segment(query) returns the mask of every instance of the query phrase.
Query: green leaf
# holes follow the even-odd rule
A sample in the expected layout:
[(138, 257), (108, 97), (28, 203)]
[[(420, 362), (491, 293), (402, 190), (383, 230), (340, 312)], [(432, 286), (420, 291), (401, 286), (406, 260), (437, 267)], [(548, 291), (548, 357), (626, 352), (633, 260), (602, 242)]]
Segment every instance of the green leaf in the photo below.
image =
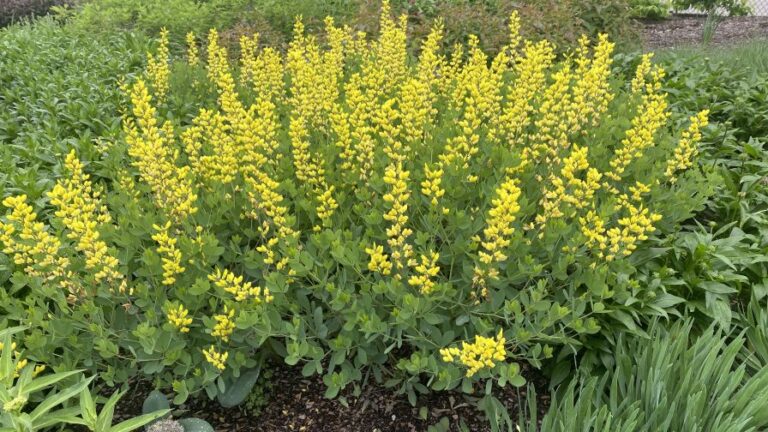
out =
[(116, 405), (119, 400), (124, 394), (126, 392), (120, 392), (118, 391), (113, 394), (102, 407), (101, 411), (98, 416), (97, 423), (97, 431), (106, 430), (111, 426), (114, 414), (114, 410)]
[(73, 370), (75, 371), (62, 372), (44, 376), (36, 379), (31, 382), (28, 386), (25, 386), (24, 391), (31, 394), (46, 388), (60, 381), (78, 373), (82, 372), (82, 370)]
[(112, 427), (107, 431), (111, 432), (129, 432), (140, 428), (161, 417), (168, 415), (172, 411), (169, 409), (148, 413), (120, 423)]
[(189, 418), (185, 419), (179, 420), (179, 422), (184, 428), (184, 432), (215, 432), (214, 428), (206, 421), (201, 419), (193, 418)]
[(227, 385), (225, 392), (221, 393), (216, 397), (220, 405), (225, 408), (230, 408), (239, 405), (245, 401), (260, 376), (261, 368), (255, 368), (243, 372), (232, 383)]
[(87, 422), (77, 415), (80, 414), (80, 407), (71, 407), (58, 410), (52, 413), (47, 413), (45, 417), (40, 419), (40, 421), (34, 423), (35, 430), (43, 430), (47, 428), (64, 424), (80, 425), (87, 426)]
[(35, 408), (30, 414), (30, 418), (34, 421), (44, 415), (49, 415), (48, 412), (54, 407), (64, 402), (83, 391), (95, 377), (91, 377), (58, 393), (48, 397)]
[(170, 409), (170, 404), (166, 396), (161, 392), (157, 390), (153, 390), (147, 397), (143, 403), (142, 408), (142, 414), (149, 414), (158, 411)]

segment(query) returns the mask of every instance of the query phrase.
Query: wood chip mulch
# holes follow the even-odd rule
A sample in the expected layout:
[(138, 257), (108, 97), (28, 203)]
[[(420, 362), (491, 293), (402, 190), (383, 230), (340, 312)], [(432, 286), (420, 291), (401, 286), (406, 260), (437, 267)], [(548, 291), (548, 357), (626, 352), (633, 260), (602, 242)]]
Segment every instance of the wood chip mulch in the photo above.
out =
[[(223, 409), (213, 401), (196, 399), (178, 408), (174, 413), (177, 418), (196, 417), (207, 420), (217, 431), (240, 432), (422, 432), (445, 417), (450, 421), (451, 431), (458, 431), (461, 419), (472, 432), (489, 432), (488, 423), (472, 404), (472, 398), (457, 392), (437, 392), (420, 398), (416, 407), (412, 407), (405, 396), (395, 394), (394, 390), (372, 385), (365, 386), (358, 397), (354, 397), (350, 391), (342, 394), (346, 400), (346, 405), (338, 399), (328, 399), (324, 397), (325, 387), (320, 376), (303, 377), (299, 369), (278, 365), (274, 370), (271, 388), (267, 395), (267, 404), (259, 415), (254, 417), (241, 408)], [(118, 406), (116, 418), (125, 419), (140, 414), (142, 402), (152, 389), (151, 384), (143, 381), (134, 385)], [(546, 379), (533, 369), (524, 367), (523, 375), (535, 386), (540, 420), (550, 403)], [(525, 387), (518, 389), (508, 386), (495, 395), (506, 405), (512, 418), (516, 420), (521, 401), (525, 407), (527, 394)], [(426, 407), (427, 418), (423, 419), (419, 414), (425, 412), (421, 407)]]
[[(707, 17), (695, 15), (676, 15), (664, 20), (654, 21), (643, 21), (642, 36), (644, 49), (648, 50), (695, 45), (701, 44)], [(724, 17), (715, 31), (711, 44), (716, 45), (728, 45), (756, 38), (768, 38), (768, 17), (747, 16), (749, 17)]]

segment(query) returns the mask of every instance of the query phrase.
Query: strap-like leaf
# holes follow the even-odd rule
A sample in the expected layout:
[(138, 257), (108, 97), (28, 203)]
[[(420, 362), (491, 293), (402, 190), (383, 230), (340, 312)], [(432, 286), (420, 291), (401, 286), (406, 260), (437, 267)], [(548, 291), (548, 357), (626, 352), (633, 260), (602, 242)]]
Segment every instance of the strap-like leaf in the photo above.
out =
[(145, 414), (123, 422), (109, 429), (109, 432), (129, 432), (139, 428), (167, 414), (172, 410), (167, 409), (165, 410), (158, 411), (149, 414)]

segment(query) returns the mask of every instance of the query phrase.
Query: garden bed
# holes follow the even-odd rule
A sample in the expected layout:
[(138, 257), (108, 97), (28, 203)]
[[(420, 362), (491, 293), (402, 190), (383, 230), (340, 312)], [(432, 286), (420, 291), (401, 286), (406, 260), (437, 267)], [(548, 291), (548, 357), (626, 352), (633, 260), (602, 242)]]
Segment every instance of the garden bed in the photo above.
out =
[[(705, 16), (691, 15), (677, 15), (665, 20), (657, 21), (644, 21), (642, 31), (643, 47), (647, 50), (701, 44), (707, 19)], [(710, 43), (717, 45), (727, 45), (750, 39), (768, 37), (768, 17), (726, 17), (718, 26)]]
[[(224, 409), (214, 401), (207, 401), (204, 396), (182, 406), (176, 414), (179, 418), (195, 417), (207, 420), (218, 431), (237, 432), (278, 432), (291, 431), (314, 432), (357, 432), (361, 431), (398, 432), (426, 431), (429, 426), (439, 422), (441, 418), (447, 418), (452, 426), (458, 426), (461, 418), (472, 432), (489, 431), (488, 422), (465, 395), (458, 392), (436, 392), (420, 399), (417, 407), (411, 406), (404, 395), (398, 395), (392, 390), (373, 385), (364, 386), (361, 396), (356, 397), (350, 392), (345, 392), (346, 406), (338, 399), (330, 399), (323, 397), (326, 387), (321, 376), (303, 377), (300, 368), (294, 368), (284, 365), (275, 365), (272, 370), (274, 374), (268, 381), (269, 388), (265, 390), (264, 404), (260, 414), (252, 414), (242, 407)], [(133, 385), (118, 407), (117, 418), (128, 419), (140, 414), (143, 401), (153, 388), (150, 382), (142, 381)], [(536, 390), (538, 418), (542, 418), (549, 408), (550, 402), (546, 379), (535, 369), (524, 367), (523, 374)], [(525, 387), (518, 389), (508, 385), (503, 391), (495, 395), (503, 401), (513, 416), (520, 410), (520, 399), (526, 404), (527, 391)], [(420, 414), (421, 407), (427, 407), (428, 416), (425, 420)]]

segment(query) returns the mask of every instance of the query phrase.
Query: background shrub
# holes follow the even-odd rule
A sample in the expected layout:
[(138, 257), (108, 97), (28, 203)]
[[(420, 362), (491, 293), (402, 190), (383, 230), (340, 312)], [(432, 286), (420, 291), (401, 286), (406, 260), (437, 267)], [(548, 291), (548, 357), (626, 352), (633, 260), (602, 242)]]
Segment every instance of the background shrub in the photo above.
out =
[(51, 7), (69, 5), (73, 4), (75, 0), (4, 0), (0, 5), (0, 27), (5, 26), (13, 22), (16, 22), (26, 18), (43, 15), (47, 13)]
[[(83, 5), (80, 11), (71, 16), (74, 24), (83, 31), (90, 32), (116, 28), (136, 30), (154, 36), (164, 27), (170, 31), (172, 40), (180, 42), (189, 30), (203, 35), (210, 27), (219, 29), (231, 48), (236, 48), (240, 35), (260, 34), (262, 44), (285, 49), (290, 39), (295, 16), (302, 15), (307, 30), (311, 33), (321, 29), (326, 16), (331, 16), (340, 24), (349, 24), (355, 29), (374, 35), (378, 33), (378, 14), (381, 4), (380, 0), (281, 1), (275, 0), (211, 0), (204, 2), (189, 0), (140, 0), (129, 2), (114, 0), (93, 0)], [(582, 33), (595, 38), (599, 32), (608, 33), (614, 41), (629, 44), (633, 41), (628, 0), (569, 0), (565, 1), (545, 0), (526, 0), (522, 2), (507, 0), (399, 0), (391, 3), (394, 14), (407, 14), (409, 21), (409, 31), (416, 41), (427, 35), (435, 19), (440, 16), (444, 19), (446, 28), (445, 44), (466, 43), (469, 34), (477, 35), (483, 48), (490, 54), (496, 54), (504, 45), (508, 15), (516, 9), (523, 19), (523, 34), (532, 39), (547, 39), (555, 43), (560, 52), (574, 46)]]

